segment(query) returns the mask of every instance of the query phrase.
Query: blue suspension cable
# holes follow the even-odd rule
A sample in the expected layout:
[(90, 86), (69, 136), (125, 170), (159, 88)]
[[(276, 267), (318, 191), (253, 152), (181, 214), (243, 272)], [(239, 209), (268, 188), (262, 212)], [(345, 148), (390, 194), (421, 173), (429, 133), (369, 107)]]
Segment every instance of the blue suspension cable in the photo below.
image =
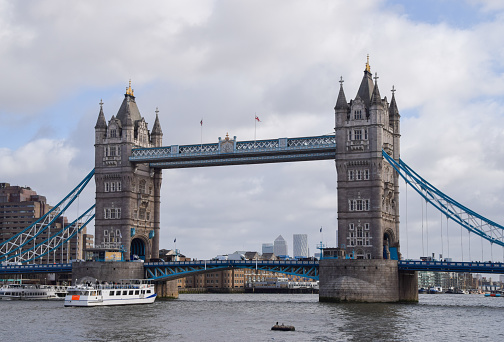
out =
[[(429, 203), (444, 213), (447, 217), (455, 222), (465, 229), (474, 233), (493, 243), (497, 244), (504, 247), (504, 227), (474, 212), (440, 191), (420, 176), (405, 163), (401, 160), (397, 161), (392, 158), (384, 151), (382, 151), (383, 156), (406, 182)], [(475, 219), (479, 219), (485, 223), (482, 225)]]

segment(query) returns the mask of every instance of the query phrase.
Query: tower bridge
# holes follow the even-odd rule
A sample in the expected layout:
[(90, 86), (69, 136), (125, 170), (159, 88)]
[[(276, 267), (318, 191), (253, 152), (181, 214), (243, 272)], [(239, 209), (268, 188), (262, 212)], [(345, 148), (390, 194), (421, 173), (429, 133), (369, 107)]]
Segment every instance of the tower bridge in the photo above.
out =
[(398, 174), (383, 159), (382, 150), (386, 151), (395, 160), (399, 161), (399, 115), (394, 94), (390, 103), (379, 95), (378, 83), (373, 82), (368, 61), (356, 98), (347, 103), (342, 80), (335, 108), (335, 134), (331, 135), (247, 141), (238, 141), (236, 137), (219, 138), (217, 143), (162, 146), (163, 135), (158, 112), (151, 132), (139, 111), (131, 85), (127, 88), (124, 99), (116, 115), (106, 122), (102, 102), (95, 129), (95, 171), (96, 193), (95, 242), (102, 245), (120, 242), (126, 248), (126, 255), (138, 255), (147, 261), (158, 258), (160, 227), (160, 191), (162, 180), (162, 169), (287, 162), (332, 159), (336, 160), (338, 207), (338, 241), (342, 241), (339, 247), (347, 254), (355, 254), (355, 258), (370, 259), (400, 259), (399, 245)]
[[(399, 177), (403, 177), (418, 193), (450, 219), (494, 244), (504, 245), (503, 227), (471, 211), (436, 189), (400, 160), (400, 116), (393, 88), (390, 102), (381, 96), (376, 76), (372, 77), (368, 60), (361, 83), (355, 97), (347, 102), (342, 80), (334, 109), (335, 125), (334, 134), (317, 136), (246, 141), (240, 141), (227, 135), (214, 143), (163, 146), (163, 135), (157, 109), (152, 131), (139, 111), (131, 85), (127, 89), (118, 112), (106, 121), (102, 101), (95, 129), (95, 160), (94, 177), (96, 186), (95, 221), (95, 243), (101, 246), (123, 246), (125, 257), (137, 255), (146, 261), (143, 267), (135, 267), (137, 272), (144, 272), (147, 278), (162, 280), (174, 279), (189, 273), (237, 267), (254, 267), (253, 262), (226, 262), (157, 263), (159, 256), (160, 218), (160, 199), (163, 169), (292, 162), (335, 159), (337, 177), (338, 245), (333, 252), (336, 257), (324, 258), (317, 263), (301, 265), (293, 261), (285, 261), (274, 263), (255, 263), (255, 267), (320, 278), (320, 301), (417, 301), (417, 274), (418, 270), (497, 272), (502, 270), (501, 264), (414, 262), (401, 260), (399, 237)], [(0, 244), (1, 260), (11, 260), (27, 254), (21, 250), (33, 240), (24, 232), (23, 238)], [(36, 271), (36, 265), (0, 266), (0, 273)], [(56, 247), (48, 242), (44, 248), (29, 247), (48, 253)], [(39, 272), (47, 272), (58, 267), (39, 268)], [(69, 271), (69, 263), (61, 266), (61, 272)], [(73, 273), (82, 264), (70, 265)], [(36, 259), (35, 252), (30, 252), (30, 260)], [(36, 229), (36, 235), (46, 228)]]
[[(380, 95), (376, 75), (373, 82), (368, 59), (356, 98), (347, 103), (342, 80), (335, 108), (335, 134), (323, 136), (246, 141), (240, 141), (227, 135), (216, 143), (162, 146), (163, 135), (158, 112), (151, 132), (136, 104), (136, 100), (130, 83), (118, 113), (106, 122), (102, 102), (95, 129), (95, 171), (96, 193), (95, 241), (100, 244), (120, 243), (126, 248), (126, 255), (138, 255), (146, 261), (159, 258), (160, 213), (160, 193), (163, 169), (334, 159), (336, 163), (338, 208), (338, 237), (340, 254), (367, 260), (348, 272), (347, 260), (320, 261), (321, 299), (336, 300), (370, 300), (391, 301), (416, 299), (416, 273), (398, 272), (397, 261), (400, 257), (399, 240), (399, 175), (384, 159), (382, 150), (399, 162), (400, 117), (393, 91), (390, 103)], [(351, 295), (351, 288), (365, 283), (370, 295)]]

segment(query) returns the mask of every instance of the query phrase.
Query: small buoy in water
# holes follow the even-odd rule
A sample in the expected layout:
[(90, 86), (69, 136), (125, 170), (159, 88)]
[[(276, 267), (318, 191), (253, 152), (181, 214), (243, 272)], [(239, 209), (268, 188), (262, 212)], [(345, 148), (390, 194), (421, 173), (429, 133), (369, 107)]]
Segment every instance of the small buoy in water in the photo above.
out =
[(271, 329), (271, 330), (286, 331), (295, 331), (295, 327), (293, 326), (288, 325), (284, 325), (283, 322), (280, 326), (277, 321), (276, 323)]

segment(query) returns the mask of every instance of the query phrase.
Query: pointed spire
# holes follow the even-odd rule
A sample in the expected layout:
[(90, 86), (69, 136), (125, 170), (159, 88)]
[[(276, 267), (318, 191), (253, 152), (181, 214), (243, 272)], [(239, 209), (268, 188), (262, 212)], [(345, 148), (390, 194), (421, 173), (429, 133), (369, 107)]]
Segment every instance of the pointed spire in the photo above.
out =
[(374, 88), (373, 80), (372, 79), (372, 75), (370, 71), (369, 59), (369, 55), (368, 54), (363, 78), (360, 85), (358, 92), (355, 99), (359, 98), (363, 101), (367, 109), (368, 108), (369, 108), (373, 90)]
[(347, 109), (349, 108), (344, 92), (342, 84), (343, 84), (344, 81), (341, 75), (340, 82), (340, 88), (336, 104), (334, 109), (336, 110), (341, 109)]
[(374, 76), (375, 82), (375, 83), (372, 96), (371, 99), (371, 105), (382, 105), (382, 103), (377, 81), (379, 77), (378, 78), (377, 73), (375, 73), (375, 78)]
[(136, 100), (133, 95), (133, 91), (131, 88), (131, 79), (129, 85), (126, 89), (125, 97), (118, 112), (116, 116), (121, 122), (123, 126), (133, 125), (142, 118), (138, 108), (136, 104)]
[(160, 124), (158, 115), (159, 111), (157, 107), (156, 108), (156, 112), (155, 110), (156, 116), (152, 131), (152, 135), (162, 135), (161, 125)]
[(389, 108), (389, 116), (390, 120), (392, 120), (400, 117), (400, 116), (396, 102), (395, 97), (395, 92), (396, 90), (393, 85), (391, 92), (392, 90), (392, 97), (391, 102)]
[(107, 128), (107, 126), (103, 110), (103, 102), (101, 98), (99, 105), (100, 103), (100, 110), (95, 129), (100, 129), (98, 128), (105, 129)]

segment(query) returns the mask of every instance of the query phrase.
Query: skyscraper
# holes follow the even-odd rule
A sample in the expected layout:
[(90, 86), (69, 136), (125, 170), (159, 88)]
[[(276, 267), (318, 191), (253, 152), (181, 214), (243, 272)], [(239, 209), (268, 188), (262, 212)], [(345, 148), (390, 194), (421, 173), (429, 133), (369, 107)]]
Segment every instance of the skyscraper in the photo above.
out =
[(262, 246), (262, 254), (269, 253), (274, 253), (274, 247), (273, 243), (263, 243)]
[(284, 257), (288, 256), (288, 248), (287, 243), (284, 238), (280, 235), (275, 239), (274, 244), (274, 254), (279, 257)]
[(308, 256), (308, 239), (307, 234), (293, 234), (293, 256), (296, 258), (307, 258)]

